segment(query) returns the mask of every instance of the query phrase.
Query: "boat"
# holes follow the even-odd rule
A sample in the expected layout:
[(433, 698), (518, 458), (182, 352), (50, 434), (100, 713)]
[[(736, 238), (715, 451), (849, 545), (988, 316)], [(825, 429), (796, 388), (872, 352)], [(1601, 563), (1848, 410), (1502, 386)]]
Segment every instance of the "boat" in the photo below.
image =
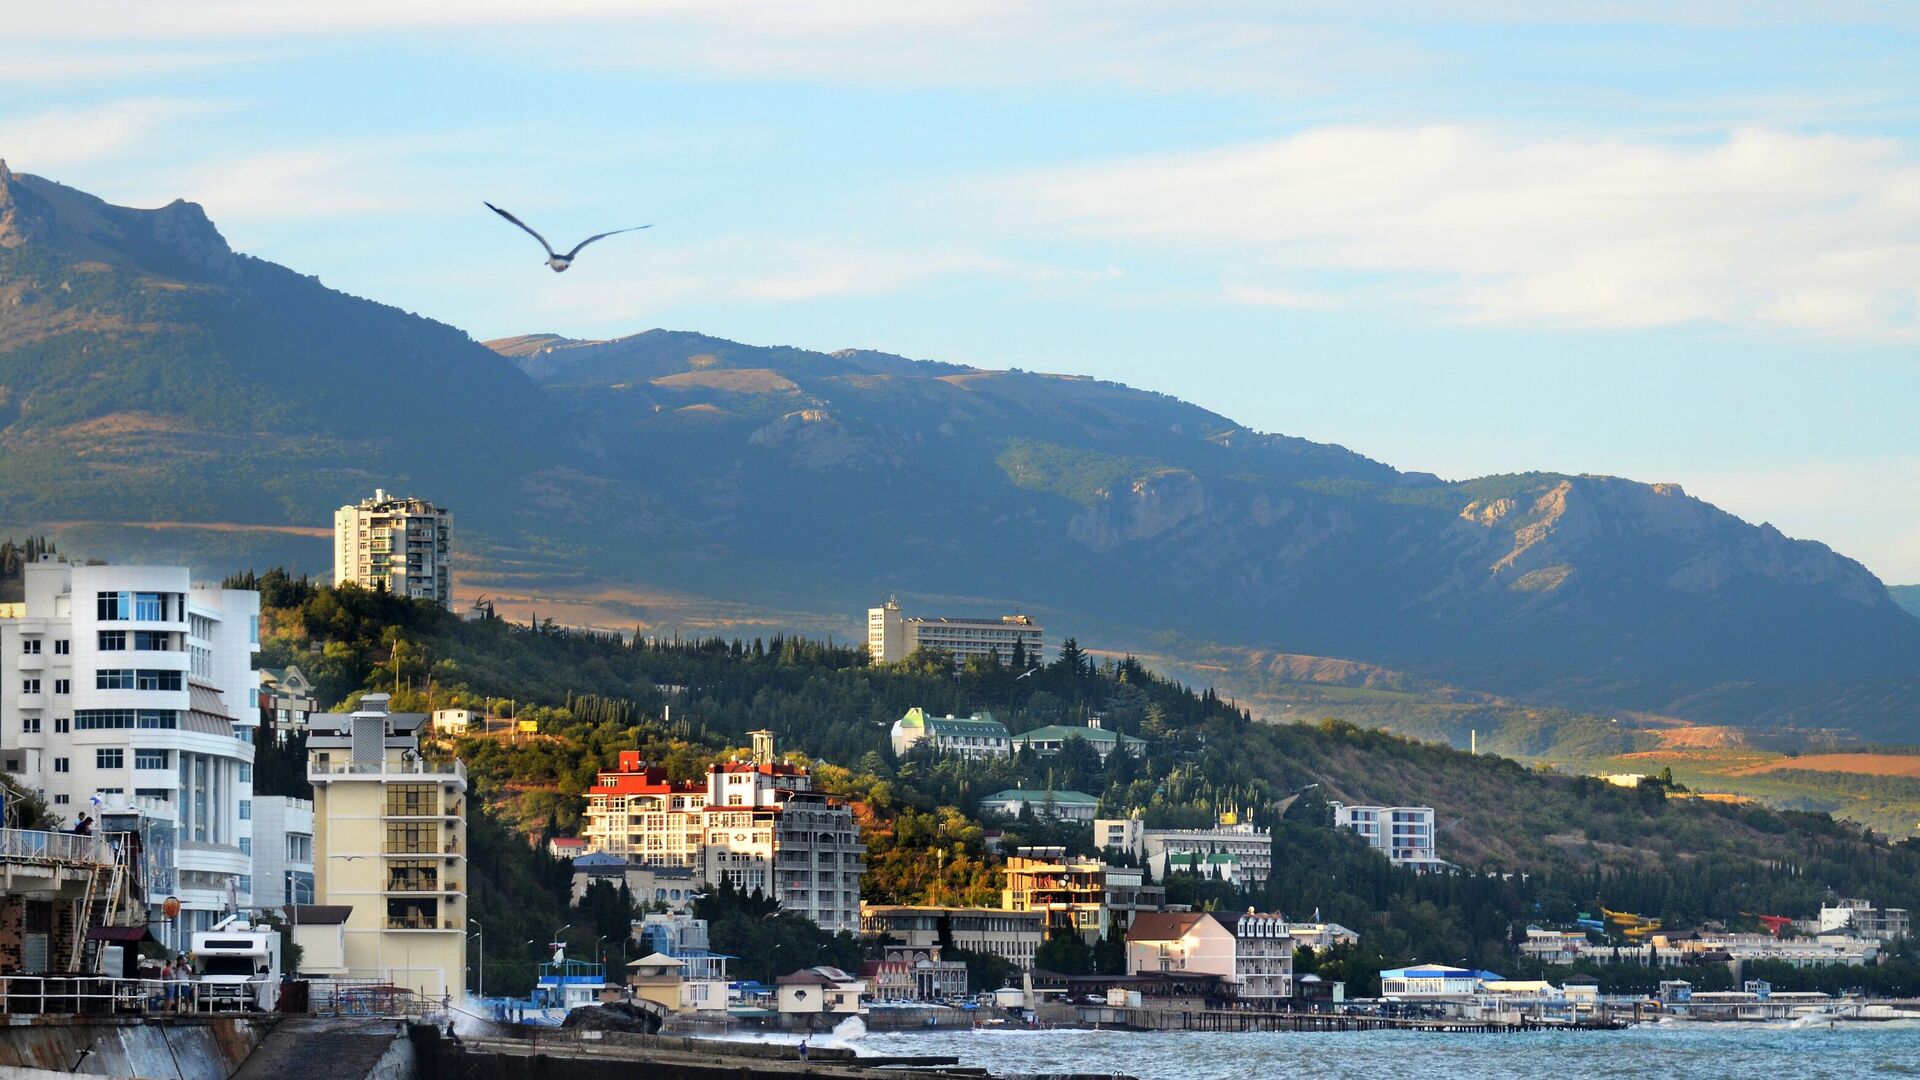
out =
[(561, 1026), (570, 1012), (579, 1007), (599, 1004), (607, 984), (604, 964), (566, 957), (564, 942), (555, 942), (553, 958), (540, 965), (532, 994), (524, 998), (481, 998), (474, 1001), (484, 1016), (498, 1023), (556, 1027)]

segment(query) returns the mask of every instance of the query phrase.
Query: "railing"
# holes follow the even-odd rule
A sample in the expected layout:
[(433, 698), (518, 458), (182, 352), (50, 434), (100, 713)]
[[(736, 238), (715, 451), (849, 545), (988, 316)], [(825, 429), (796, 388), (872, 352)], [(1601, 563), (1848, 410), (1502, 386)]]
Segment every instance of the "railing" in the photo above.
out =
[(0, 976), (0, 1015), (161, 1015), (171, 1013), (247, 1012), (271, 1012), (277, 1004), (281, 984), (279, 978), (253, 979), (235, 983), (188, 982), (152, 979), (125, 979), (91, 975), (59, 976)]
[(412, 776), (449, 775), (466, 778), (464, 763), (458, 760), (441, 762), (416, 758), (412, 761), (367, 763), (343, 762), (309, 762), (308, 778), (320, 777), (361, 775), (365, 776), (404, 775)]
[(7, 859), (104, 865), (112, 862), (113, 858), (104, 836), (95, 834), (85, 835), (35, 830), (0, 829), (0, 859)]

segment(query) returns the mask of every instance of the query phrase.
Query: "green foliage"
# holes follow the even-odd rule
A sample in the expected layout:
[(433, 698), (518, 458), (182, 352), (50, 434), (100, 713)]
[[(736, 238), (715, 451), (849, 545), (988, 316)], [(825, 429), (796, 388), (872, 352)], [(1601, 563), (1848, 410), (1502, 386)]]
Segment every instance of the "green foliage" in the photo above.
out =
[(1095, 951), (1074, 931), (1055, 931), (1034, 951), (1033, 966), (1037, 969), (1068, 975), (1080, 975), (1093, 974), (1095, 969)]
[(709, 890), (694, 906), (694, 916), (707, 920), (711, 948), (734, 957), (730, 967), (733, 978), (771, 982), (780, 975), (824, 964), (857, 972), (862, 952), (858, 939), (850, 933), (828, 933), (804, 916), (781, 911), (777, 902), (762, 897), (757, 891), (745, 896), (725, 881)]

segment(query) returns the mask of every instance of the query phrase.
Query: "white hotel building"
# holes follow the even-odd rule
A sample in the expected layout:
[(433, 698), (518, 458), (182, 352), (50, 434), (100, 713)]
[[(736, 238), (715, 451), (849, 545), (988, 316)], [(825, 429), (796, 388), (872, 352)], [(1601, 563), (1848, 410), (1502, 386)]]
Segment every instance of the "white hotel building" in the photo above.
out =
[[(146, 896), (157, 937), (176, 946), (229, 910), (251, 902), (252, 737), (258, 722), (258, 593), (193, 585), (185, 567), (77, 566), (47, 560), (25, 567), (24, 600), (0, 620), (0, 766), (43, 797), (66, 826), (84, 812), (101, 824), (140, 828), (146, 842)], [(166, 923), (158, 909), (168, 895), (181, 900), (179, 921)]]

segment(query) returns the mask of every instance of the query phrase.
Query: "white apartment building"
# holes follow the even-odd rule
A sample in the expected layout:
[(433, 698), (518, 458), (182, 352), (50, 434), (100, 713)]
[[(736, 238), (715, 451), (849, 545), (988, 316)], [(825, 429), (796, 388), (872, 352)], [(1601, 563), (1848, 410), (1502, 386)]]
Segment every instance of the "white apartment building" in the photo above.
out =
[(757, 889), (830, 931), (857, 931), (865, 849), (849, 808), (814, 790), (806, 769), (776, 761), (773, 734), (754, 731), (752, 757), (712, 766), (704, 786), (670, 782), (662, 769), (644, 763), (637, 752), (621, 752), (619, 772), (602, 772), (589, 793), (583, 837), (590, 851), (612, 853), (642, 864), (690, 868), (709, 884), (728, 880), (745, 893)]
[(1239, 875), (1249, 887), (1260, 888), (1271, 874), (1272, 850), (1270, 831), (1241, 820), (1237, 813), (1222, 814), (1219, 825), (1211, 829), (1149, 829), (1137, 812), (1126, 819), (1097, 819), (1094, 823), (1096, 846), (1116, 849), (1148, 863), (1158, 875), (1164, 874), (1170, 856), (1200, 856), (1229, 855), (1237, 858)]
[(426, 714), (389, 714), (387, 694), (367, 694), (351, 716), (326, 715), (343, 726), (309, 735), (308, 780), (314, 785), (314, 873), (320, 907), (350, 906), (342, 930), (346, 977), (374, 979), (411, 989), (424, 1000), (464, 1001), (468, 924), (465, 884), (468, 880), (465, 805), (468, 779), (459, 760), (435, 760), (422, 753), (419, 736)]
[(1036, 665), (1043, 661), (1044, 629), (1029, 616), (1014, 614), (992, 619), (905, 617), (896, 601), (891, 599), (885, 604), (868, 610), (868, 643), (871, 662), (884, 663), (902, 660), (920, 648), (944, 650), (963, 662), (967, 657), (995, 654), (1004, 665), (1013, 662), (1016, 643), (1022, 647), (1027, 663)]
[(1822, 934), (1844, 933), (1884, 942), (1906, 937), (1909, 929), (1909, 914), (1905, 908), (1877, 908), (1872, 902), (1862, 899), (1842, 899), (1830, 904), (1823, 904), (1817, 919), (1817, 931)]
[(1450, 864), (1437, 857), (1435, 843), (1435, 811), (1430, 807), (1347, 806), (1334, 801), (1331, 805), (1335, 827), (1350, 829), (1359, 834), (1370, 846), (1386, 855), (1393, 864), (1425, 872), (1452, 868)]
[[(176, 948), (231, 909), (251, 904), (251, 819), (253, 740), (259, 721), (257, 669), (259, 596), (256, 592), (193, 585), (187, 567), (77, 566), (47, 560), (25, 567), (25, 600), (0, 625), (0, 765), (40, 794), (69, 826), (83, 812), (99, 822), (108, 814), (145, 837), (144, 889), (157, 938)], [(159, 907), (169, 895), (181, 901), (181, 917), (165, 921)]]
[(314, 872), (314, 814), (312, 801), (284, 796), (255, 796), (253, 803), (253, 839), (251, 851), (253, 860), (254, 904), (262, 908), (277, 908), (287, 904), (313, 904), (316, 899)]
[(334, 583), (350, 582), (412, 598), (430, 600), (452, 609), (450, 545), (451, 512), (423, 500), (396, 497), (378, 488), (372, 497), (340, 508), (335, 515)]

